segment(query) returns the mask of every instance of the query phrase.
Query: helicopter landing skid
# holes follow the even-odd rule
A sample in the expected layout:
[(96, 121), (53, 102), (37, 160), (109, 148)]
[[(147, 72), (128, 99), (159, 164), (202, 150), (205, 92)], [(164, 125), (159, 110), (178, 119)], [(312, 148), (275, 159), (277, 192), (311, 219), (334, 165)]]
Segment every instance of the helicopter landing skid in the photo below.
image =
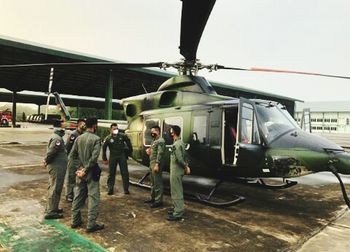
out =
[(137, 181), (128, 180), (130, 181), (128, 182), (133, 185), (149, 189), (151, 189), (151, 186), (144, 183), (144, 181), (150, 174), (150, 172), (147, 172), (142, 178)]
[(246, 199), (242, 196), (237, 195), (233, 195), (233, 199), (229, 201), (217, 201), (211, 200), (212, 197), (215, 192), (220, 185), (224, 180), (219, 180), (214, 186), (210, 192), (207, 196), (202, 196), (202, 195), (198, 193), (194, 195), (188, 195), (188, 197), (194, 197), (193, 199), (199, 202), (210, 206), (217, 207), (227, 207), (235, 205), (245, 200)]
[[(228, 201), (215, 201), (211, 199), (213, 195), (217, 189), (223, 181), (224, 180), (221, 180), (216, 183), (207, 196), (199, 194), (199, 193), (194, 194), (190, 194), (186, 193), (184, 195), (186, 199), (188, 199), (193, 200), (210, 206), (217, 207), (228, 207), (239, 203), (245, 200), (245, 198), (241, 196), (235, 195), (234, 196), (232, 200)], [(137, 181), (128, 180), (130, 184), (144, 188), (151, 189), (150, 185), (144, 183), (145, 179), (150, 175), (150, 172), (147, 172), (142, 178)]]
[(279, 184), (270, 184), (266, 183), (263, 179), (259, 178), (254, 180), (245, 179), (241, 178), (237, 178), (234, 180), (238, 180), (240, 182), (251, 185), (267, 189), (277, 190), (275, 189), (283, 189), (291, 187), (297, 184), (299, 182), (295, 181), (288, 180), (283, 180), (283, 182)]
[(289, 180), (285, 180), (280, 184), (268, 184), (262, 179), (258, 179), (257, 182), (257, 186), (259, 186), (268, 189), (283, 189), (291, 187), (297, 184), (297, 183), (298, 182)]

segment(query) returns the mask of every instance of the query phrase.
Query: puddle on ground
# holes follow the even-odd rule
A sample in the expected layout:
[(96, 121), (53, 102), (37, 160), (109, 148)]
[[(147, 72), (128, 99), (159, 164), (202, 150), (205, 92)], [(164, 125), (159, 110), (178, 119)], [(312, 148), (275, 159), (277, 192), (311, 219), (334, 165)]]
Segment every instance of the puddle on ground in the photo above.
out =
[(31, 181), (43, 179), (47, 178), (48, 175), (44, 174), (34, 175), (26, 175), (18, 174), (0, 170), (0, 189), (8, 187), (22, 182), (26, 182)]

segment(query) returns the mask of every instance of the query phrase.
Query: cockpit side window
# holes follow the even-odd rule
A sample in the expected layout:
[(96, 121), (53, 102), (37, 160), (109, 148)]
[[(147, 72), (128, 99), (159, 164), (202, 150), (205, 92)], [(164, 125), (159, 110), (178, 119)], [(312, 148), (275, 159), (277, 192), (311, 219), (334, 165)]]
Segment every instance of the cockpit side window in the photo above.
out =
[(297, 124), (295, 122), (291, 117), (286, 110), (282, 109), (277, 106), (273, 105), (261, 104), (256, 105), (260, 128), (264, 137), (268, 143), (285, 133), (298, 128)]

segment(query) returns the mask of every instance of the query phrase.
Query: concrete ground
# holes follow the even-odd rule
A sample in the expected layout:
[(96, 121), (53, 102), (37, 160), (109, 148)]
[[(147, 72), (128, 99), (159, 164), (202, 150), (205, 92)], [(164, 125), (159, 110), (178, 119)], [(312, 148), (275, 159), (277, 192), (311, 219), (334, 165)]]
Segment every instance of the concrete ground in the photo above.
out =
[[(74, 251), (252, 251), (349, 251), (350, 241), (347, 237), (350, 230), (350, 215), (343, 201), (339, 187), (334, 178), (328, 173), (321, 173), (298, 178), (299, 184), (288, 189), (273, 191), (232, 183), (225, 183), (219, 191), (219, 198), (228, 198), (234, 194), (243, 195), (247, 200), (237, 205), (223, 209), (206, 206), (196, 202), (186, 200), (186, 212), (184, 220), (178, 223), (170, 223), (165, 220), (171, 201), (169, 195), (165, 195), (165, 206), (158, 209), (152, 209), (142, 201), (149, 197), (149, 191), (136, 187), (130, 187), (131, 195), (122, 194), (120, 175), (117, 175), (117, 193), (111, 197), (106, 194), (106, 183), (107, 167), (102, 166), (103, 170), (101, 181), (101, 207), (98, 221), (106, 225), (105, 229), (93, 234), (86, 234), (84, 227), (74, 231), (70, 227), (70, 204), (65, 202), (62, 197), (61, 206), (64, 210), (65, 218), (57, 221), (44, 221), (43, 216), (46, 202), (47, 184), (47, 172), (41, 164), (51, 130), (46, 126), (34, 126), (26, 124), (26, 128), (15, 129), (7, 128), (0, 128), (0, 213), (0, 251)], [(186, 191), (209, 191), (214, 182), (207, 179), (195, 180), (188, 176), (184, 186)], [(138, 178), (147, 170), (130, 160), (129, 167), (132, 178)], [(350, 176), (343, 176), (345, 182), (350, 184)], [(82, 216), (86, 221), (86, 211)]]

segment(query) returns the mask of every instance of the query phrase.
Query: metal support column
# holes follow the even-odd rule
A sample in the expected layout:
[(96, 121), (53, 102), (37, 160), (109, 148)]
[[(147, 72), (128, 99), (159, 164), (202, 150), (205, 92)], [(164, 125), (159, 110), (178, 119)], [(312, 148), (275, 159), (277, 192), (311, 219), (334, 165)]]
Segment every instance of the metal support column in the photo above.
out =
[(112, 70), (110, 70), (108, 78), (108, 81), (106, 86), (105, 99), (105, 119), (108, 120), (112, 120), (112, 108), (113, 90), (113, 74)]
[(13, 91), (12, 100), (12, 127), (16, 127), (16, 111), (17, 95), (17, 91)]

